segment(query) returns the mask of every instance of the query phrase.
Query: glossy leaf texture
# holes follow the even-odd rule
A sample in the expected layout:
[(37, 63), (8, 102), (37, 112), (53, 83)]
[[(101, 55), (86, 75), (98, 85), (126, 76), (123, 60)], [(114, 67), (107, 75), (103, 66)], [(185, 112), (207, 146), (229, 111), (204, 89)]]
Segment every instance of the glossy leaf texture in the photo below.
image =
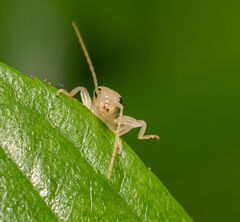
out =
[(112, 179), (108, 180), (107, 176), (108, 166), (112, 151), (114, 140), (114, 135), (107, 127), (76, 99), (73, 100), (63, 95), (56, 97), (54, 93), (58, 90), (49, 84), (32, 77), (28, 77), (1, 62), (0, 67), (0, 206), (0, 221), (137, 221), (188, 222), (193, 221), (180, 205), (171, 195), (160, 181), (142, 162), (127, 144), (123, 141), (123, 153), (116, 158)]

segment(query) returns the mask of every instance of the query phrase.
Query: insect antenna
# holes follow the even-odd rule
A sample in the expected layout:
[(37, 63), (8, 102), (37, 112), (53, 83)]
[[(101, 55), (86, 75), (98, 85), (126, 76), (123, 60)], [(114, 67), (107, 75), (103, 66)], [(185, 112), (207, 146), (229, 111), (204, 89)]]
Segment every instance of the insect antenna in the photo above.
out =
[(76, 23), (73, 20), (72, 25), (75, 31), (79, 41), (85, 57), (89, 66), (93, 79), (95, 87), (96, 89), (98, 86), (98, 84), (96, 74), (94, 68), (94, 67), (90, 58), (89, 54), (85, 45), (79, 29)]

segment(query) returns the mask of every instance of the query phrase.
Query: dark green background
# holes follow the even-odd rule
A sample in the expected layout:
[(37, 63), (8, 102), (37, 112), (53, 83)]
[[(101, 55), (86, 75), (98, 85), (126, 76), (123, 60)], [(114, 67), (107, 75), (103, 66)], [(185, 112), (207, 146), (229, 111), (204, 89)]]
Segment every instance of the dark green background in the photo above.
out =
[(177, 0), (171, 1), (164, 0), (112, 1), (108, 0), (62, 1), (53, 0), (31, 1), (24, 0), (20, 1), (9, 0), (0, 2), (0, 60), (18, 69), (27, 74), (51, 81), (57, 87), (63, 87), (69, 90), (78, 85), (86, 86), (92, 92), (93, 83), (75, 35), (70, 24), (72, 20), (76, 20), (81, 30), (95, 66), (100, 84), (109, 86), (123, 95), (125, 114), (146, 120), (148, 124), (148, 133), (158, 133), (161, 137), (161, 141), (136, 141), (137, 130), (123, 137), (135, 150), (147, 166), (151, 167), (175, 197), (184, 207), (194, 220), (208, 222), (239, 221), (240, 153), (239, 129), (240, 125), (239, 85), (240, 61), (240, 2), (235, 0), (225, 1), (181, 1)]

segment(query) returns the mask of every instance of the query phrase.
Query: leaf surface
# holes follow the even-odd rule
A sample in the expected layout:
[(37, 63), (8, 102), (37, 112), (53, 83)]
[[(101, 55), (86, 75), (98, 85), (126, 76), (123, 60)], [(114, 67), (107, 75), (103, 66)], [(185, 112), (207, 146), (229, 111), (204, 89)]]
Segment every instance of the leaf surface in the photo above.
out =
[(192, 220), (159, 180), (142, 162), (127, 144), (123, 141), (123, 153), (116, 158), (112, 178), (108, 181), (107, 176), (108, 166), (112, 151), (114, 140), (114, 135), (105, 125), (77, 100), (72, 100), (63, 95), (56, 97), (56, 88), (35, 78), (28, 77), (0, 62), (0, 198), (0, 220), (7, 221), (137, 221), (188, 222)]

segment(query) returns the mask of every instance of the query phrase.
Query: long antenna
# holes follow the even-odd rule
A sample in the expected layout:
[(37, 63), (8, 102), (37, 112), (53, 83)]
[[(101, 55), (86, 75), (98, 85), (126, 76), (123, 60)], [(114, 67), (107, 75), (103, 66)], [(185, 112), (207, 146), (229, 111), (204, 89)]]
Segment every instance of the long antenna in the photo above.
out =
[(96, 89), (98, 86), (98, 84), (96, 74), (94, 68), (94, 67), (90, 58), (89, 54), (85, 45), (82, 37), (78, 27), (76, 23), (73, 20), (72, 25), (75, 31), (79, 41), (85, 57), (89, 66), (93, 79), (95, 87)]

